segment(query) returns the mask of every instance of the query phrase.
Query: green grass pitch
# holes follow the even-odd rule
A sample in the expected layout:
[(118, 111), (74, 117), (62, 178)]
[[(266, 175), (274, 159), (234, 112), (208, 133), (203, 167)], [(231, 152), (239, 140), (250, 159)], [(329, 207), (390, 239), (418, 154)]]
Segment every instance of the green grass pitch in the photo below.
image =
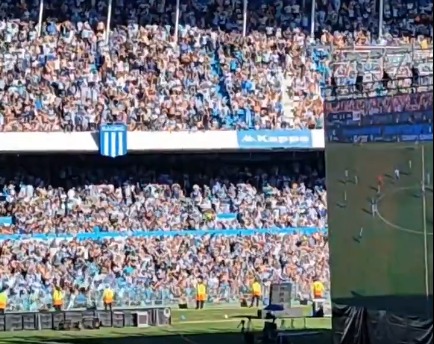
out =
[[(358, 297), (371, 297), (389, 295), (408, 297), (412, 295), (432, 295), (433, 287), (432, 279), (433, 261), (433, 210), (432, 179), (433, 173), (432, 142), (423, 144), (409, 143), (373, 143), (357, 145), (329, 143), (326, 148), (326, 156), (329, 220), (329, 243), (332, 254), (330, 262), (331, 270), (332, 299)], [(370, 202), (372, 198), (377, 200), (378, 215), (373, 216)], [(377, 178), (380, 174), (384, 176), (384, 186), (378, 194), (377, 185)], [(400, 170), (400, 179), (396, 179), (394, 173), (395, 169)], [(421, 183), (424, 179), (425, 192), (423, 195)]]
[[(141, 328), (129, 328), (117, 329), (111, 328), (96, 330), (68, 331), (34, 331), (12, 332), (0, 332), (0, 344), (57, 344), (61, 343), (68, 344), (238, 344), (243, 342), (238, 325), (244, 316), (252, 316), (256, 315), (256, 309), (232, 308), (219, 308), (200, 310), (172, 310), (172, 326)], [(285, 319), (284, 328), (298, 335), (291, 341), (295, 344), (317, 344), (330, 343), (330, 336), (331, 318), (314, 319), (307, 319), (306, 330), (302, 319)], [(263, 320), (253, 320), (253, 331), (260, 331), (263, 326)]]

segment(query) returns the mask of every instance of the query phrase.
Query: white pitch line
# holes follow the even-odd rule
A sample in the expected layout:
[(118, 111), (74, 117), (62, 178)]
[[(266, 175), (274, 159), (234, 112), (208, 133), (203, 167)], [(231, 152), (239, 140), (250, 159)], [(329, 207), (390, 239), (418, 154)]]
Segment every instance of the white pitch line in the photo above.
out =
[(224, 319), (206, 320), (202, 320), (184, 321), (176, 323), (176, 325), (189, 324), (194, 324), (213, 323), (226, 323), (239, 321), (241, 320), (237, 319), (233, 318), (234, 319)]
[[(389, 221), (381, 215), (380, 210), (378, 207), (377, 212), (377, 217), (379, 218), (385, 223), (395, 229), (400, 231), (410, 233), (408, 234), (424, 235), (424, 233), (423, 232), (410, 229), (397, 225)], [(410, 190), (414, 190), (418, 188), (414, 187), (405, 187), (397, 188), (388, 193), (384, 193), (378, 200), (378, 203), (387, 196), (393, 194), (397, 193), (401, 191)], [(427, 232), (426, 235), (431, 236), (433, 236), (433, 232)], [(432, 187), (427, 185), (426, 187)]]

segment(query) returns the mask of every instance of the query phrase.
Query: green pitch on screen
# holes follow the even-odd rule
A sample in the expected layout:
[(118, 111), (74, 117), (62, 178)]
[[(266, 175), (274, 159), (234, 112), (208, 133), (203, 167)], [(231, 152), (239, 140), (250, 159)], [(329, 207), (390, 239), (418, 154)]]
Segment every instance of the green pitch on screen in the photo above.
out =
[[(358, 145), (353, 144), (329, 143), (326, 149), (326, 157), (329, 217), (329, 240), (331, 255), (332, 298), (371, 297), (389, 295), (399, 296), (432, 294), (432, 261), (433, 228), (432, 219), (433, 214), (432, 177), (433, 173), (432, 144), (402, 143), (373, 143)], [(384, 185), (379, 187), (376, 179), (383, 175)]]

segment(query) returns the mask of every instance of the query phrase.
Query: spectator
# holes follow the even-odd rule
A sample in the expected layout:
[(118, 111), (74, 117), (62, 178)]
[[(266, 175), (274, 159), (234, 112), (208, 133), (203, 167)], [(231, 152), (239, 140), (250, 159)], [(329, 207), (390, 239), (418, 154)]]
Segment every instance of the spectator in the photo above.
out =
[[(3, 191), (0, 206), (1, 224), (0, 247), (0, 287), (9, 288), (11, 310), (33, 310), (50, 307), (53, 286), (60, 285), (66, 296), (64, 306), (70, 308), (101, 302), (104, 288), (111, 288), (115, 293), (116, 306), (145, 305), (155, 301), (174, 302), (179, 298), (193, 298), (195, 282), (200, 276), (207, 281), (209, 297), (215, 302), (227, 302), (239, 299), (248, 292), (252, 280), (256, 278), (266, 284), (284, 279), (293, 281), (297, 286), (295, 293), (299, 298), (309, 294), (311, 278), (316, 275), (328, 277), (326, 239), (315, 227), (324, 227), (327, 217), (322, 163), (315, 154), (307, 155), (302, 164), (278, 153), (274, 157), (277, 162), (264, 169), (261, 162), (267, 155), (253, 155), (250, 161), (234, 163), (230, 156), (176, 156), (163, 160), (158, 156), (145, 158), (127, 157), (123, 163), (104, 167), (104, 159), (96, 157), (9, 157), (1, 163), (0, 182)], [(131, 235), (97, 240), (62, 239), (55, 236), (66, 234), (127, 231)], [(232, 229), (267, 229), (266, 233), (246, 236), (208, 235), (202, 232), (213, 229), (229, 235)], [(186, 229), (202, 230), (195, 235), (170, 235)], [(313, 227), (304, 237), (298, 228), (288, 232), (288, 227)], [(15, 240), (9, 240), (11, 234), (34, 235)], [(139, 231), (149, 232), (147, 236), (136, 235)], [(35, 234), (48, 234), (45, 240)], [(160, 231), (167, 232), (163, 238)]]
[[(353, 46), (398, 46), (415, 42), (424, 48), (430, 47), (432, 26), (428, 19), (430, 4), (406, 8), (400, 2), (396, 12), (385, 6), (385, 37), (375, 38), (378, 28), (373, 2), (342, 1), (331, 4), (317, 2), (316, 37), (305, 34), (309, 25), (310, 2), (304, 7), (296, 0), (273, 3), (248, 2), (248, 37), (242, 37), (242, 7), (239, 2), (227, 3), (223, 1), (181, 4), (177, 42), (173, 41), (175, 6), (171, 2), (133, 1), (116, 1), (112, 14), (112, 29), (105, 28), (107, 13), (106, 2), (74, 1), (45, 0), (45, 19), (38, 36), (38, 2), (3, 2), (0, 11), (0, 36), (4, 38), (0, 63), (3, 79), (0, 83), (0, 131), (83, 131), (96, 130), (100, 124), (114, 121), (127, 123), (130, 130), (198, 130), (281, 128), (321, 128), (323, 124), (323, 97), (332, 95), (321, 89), (336, 85), (338, 96), (356, 92), (356, 77), (361, 74), (366, 82), (400, 66), (398, 75), (406, 79), (399, 87), (411, 86), (413, 65), (404, 58), (410, 53), (402, 49), (396, 58), (383, 65), (377, 62), (384, 57), (384, 49), (367, 49), (354, 55)], [(428, 74), (432, 67), (432, 49), (419, 54), (413, 64)], [(384, 94), (388, 90), (376, 82), (365, 94)], [(403, 25), (396, 20), (408, 16)], [(410, 40), (408, 32), (419, 38)]]
[[(105, 232), (151, 230), (215, 229), (311, 227), (324, 227), (327, 218), (323, 171), (320, 161), (314, 161), (311, 157), (301, 165), (295, 162), (285, 161), (266, 168), (255, 162), (224, 167), (221, 163), (212, 162), (212, 158), (206, 156), (200, 157), (184, 157), (172, 158), (168, 163), (160, 162), (155, 165), (159, 158), (151, 158), (142, 164), (131, 156), (128, 170), (118, 166), (111, 168), (98, 168), (95, 164), (98, 158), (82, 158), (90, 164), (77, 164), (77, 159), (71, 158), (69, 164), (64, 161), (58, 166), (53, 159), (48, 158), (42, 172), (35, 164), (33, 158), (17, 160), (22, 167), (18, 174), (15, 168), (3, 170), (0, 174), (4, 197), (0, 205), (0, 215), (14, 218), (14, 222), (0, 228), (6, 233), (30, 234), (41, 233), (45, 234), (91, 232), (96, 230)], [(47, 174), (46, 166), (52, 166), (51, 178), (44, 178)], [(172, 164), (181, 166), (175, 172), (170, 173)]]
[[(362, 97), (417, 90), (424, 85), (415, 81), (415, 73), (432, 83), (432, 3), (420, 0), (413, 5), (403, 1), (385, 2), (383, 36), (378, 38), (379, 26), (376, 3), (370, 0), (316, 1), (314, 35), (310, 37), (312, 1), (247, 1), (247, 36), (243, 37), (243, 5), (241, 1), (206, 1), (181, 3), (178, 26), (175, 31), (175, 4), (168, 1), (116, 0), (112, 12), (111, 27), (106, 27), (108, 12), (106, 1), (45, 0), (43, 26), (38, 27), (38, 1), (5, 1), (0, 3), (0, 131), (95, 131), (102, 123), (125, 122), (131, 130), (146, 131), (177, 130), (314, 129), (323, 127), (324, 98), (353, 96)], [(203, 155), (195, 157), (178, 156), (165, 162), (159, 157), (138, 159), (127, 157), (124, 165), (106, 163), (94, 157), (30, 158), (7, 158), (0, 166), (0, 288), (8, 288), (10, 309), (33, 310), (50, 308), (53, 287), (59, 285), (65, 294), (67, 309), (101, 303), (104, 288), (113, 288), (116, 306), (143, 306), (156, 302), (171, 303), (181, 298), (192, 299), (197, 279), (207, 280), (210, 302), (237, 300), (248, 291), (253, 280), (260, 280), (266, 289), (273, 281), (290, 280), (296, 285), (296, 298), (307, 298), (314, 277), (329, 281), (327, 237), (314, 229), (326, 227), (327, 215), (322, 160), (311, 156), (301, 162), (289, 161), (285, 155), (276, 155), (265, 168), (261, 162), (267, 156), (256, 156), (248, 162)], [(57, 235), (102, 232), (137, 234), (140, 230), (150, 236), (127, 235), (103, 240), (51, 239)], [(203, 235), (203, 231), (217, 230), (226, 235), (232, 230), (265, 229), (268, 233), (247, 236)], [(170, 235), (184, 230), (198, 230), (196, 235)], [(4, 240), (14, 234), (24, 235), (25, 240)], [(401, 78), (397, 81), (384, 79), (388, 75)], [(47, 235), (47, 240), (37, 239), (36, 234)], [(307, 235), (300, 234), (299, 227), (304, 227)]]
[(9, 289), (9, 310), (36, 310), (50, 308), (53, 287), (58, 284), (65, 293), (64, 305), (65, 309), (95, 304), (101, 308), (103, 291), (108, 285), (115, 293), (115, 306), (146, 306), (158, 301), (166, 304), (175, 303), (180, 298), (194, 299), (197, 278), (204, 278), (208, 286), (209, 302), (227, 302), (236, 301), (249, 292), (252, 280), (258, 278), (266, 286), (273, 282), (292, 280), (296, 288), (294, 297), (300, 298), (309, 295), (312, 279), (317, 276), (329, 281), (328, 252), (323, 235), (315, 234), (305, 241), (299, 234), (283, 235), (271, 234), (236, 237), (218, 236), (199, 236), (158, 238), (134, 238), (121, 240), (89, 241), (8, 241), (0, 242), (0, 284)]

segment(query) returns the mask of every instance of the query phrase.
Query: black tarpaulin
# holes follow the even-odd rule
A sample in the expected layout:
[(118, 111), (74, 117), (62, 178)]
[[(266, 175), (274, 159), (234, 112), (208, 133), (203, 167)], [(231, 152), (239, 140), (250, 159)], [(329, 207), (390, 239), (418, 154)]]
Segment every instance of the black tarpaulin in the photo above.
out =
[(334, 344), (433, 344), (433, 320), (415, 316), (397, 315), (387, 311), (371, 310), (358, 306), (334, 305), (333, 310), (333, 340)]

